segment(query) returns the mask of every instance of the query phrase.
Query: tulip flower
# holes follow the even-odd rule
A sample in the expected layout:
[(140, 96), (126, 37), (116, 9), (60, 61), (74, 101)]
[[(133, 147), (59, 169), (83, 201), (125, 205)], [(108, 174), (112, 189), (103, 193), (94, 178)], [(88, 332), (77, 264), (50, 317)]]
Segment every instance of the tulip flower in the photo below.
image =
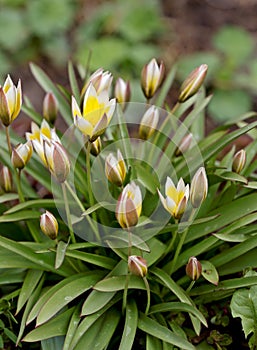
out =
[(180, 94), (178, 100), (180, 103), (184, 102), (198, 92), (203, 83), (207, 73), (208, 67), (206, 64), (202, 64), (190, 73), (189, 75), (183, 83), (180, 89)]
[(96, 156), (100, 153), (102, 146), (101, 139), (99, 136), (95, 141), (91, 142), (91, 144), (90, 153), (95, 156)]
[(246, 159), (246, 154), (245, 150), (242, 149), (236, 153), (233, 158), (232, 169), (235, 172), (239, 174), (241, 172), (245, 165)]
[(205, 199), (207, 195), (208, 191), (208, 182), (205, 169), (204, 167), (200, 167), (195, 174), (193, 178), (191, 183), (190, 198), (193, 207), (196, 208), (200, 206)]
[(83, 108), (82, 113), (74, 97), (72, 97), (72, 111), (74, 120), (74, 124), (79, 128), (81, 132), (89, 138), (90, 142), (94, 141), (104, 132), (110, 121), (113, 115), (115, 107), (115, 99), (108, 100), (110, 99), (106, 90), (103, 91), (98, 95), (94, 87), (91, 82), (86, 91), (84, 98), (83, 104)]
[(107, 157), (105, 163), (105, 173), (108, 180), (112, 183), (118, 186), (122, 185), (125, 179), (126, 175), (126, 165), (124, 161), (123, 157), (119, 149), (117, 152), (117, 159), (111, 152)]
[(8, 127), (17, 117), (19, 113), (21, 108), (22, 100), (21, 81), (19, 80), (16, 88), (12, 80), (9, 75), (8, 75), (3, 86), (4, 87), (0, 87), (0, 118), (4, 126)]
[(13, 186), (12, 179), (12, 175), (10, 170), (7, 166), (3, 166), (0, 171), (0, 187), (1, 187), (3, 191), (7, 193), (12, 191), (12, 184)]
[(129, 82), (125, 82), (122, 78), (118, 78), (116, 82), (114, 91), (114, 95), (118, 103), (121, 105), (123, 111), (124, 110), (125, 110), (126, 103), (130, 101), (131, 93), (130, 87), (130, 83)]
[(43, 233), (50, 238), (50, 239), (55, 240), (58, 234), (58, 223), (54, 215), (52, 214), (48, 211), (45, 212), (47, 213), (42, 214), (40, 218), (40, 227)]
[(145, 113), (142, 118), (139, 129), (139, 134), (140, 138), (145, 140), (149, 139), (154, 132), (157, 126), (159, 119), (159, 111), (155, 106), (151, 106)]
[(131, 182), (125, 186), (118, 200), (116, 208), (116, 217), (121, 227), (125, 229), (129, 228), (133, 226), (137, 225), (139, 217), (141, 213), (142, 207), (142, 197), (141, 192), (139, 186), (137, 186), (135, 182)]
[(191, 278), (191, 280), (196, 281), (201, 276), (202, 270), (202, 266), (200, 262), (198, 261), (196, 257), (190, 257), (187, 265), (186, 266), (186, 273), (189, 278)]
[(88, 87), (89, 87), (90, 83), (94, 86), (95, 89), (97, 94), (99, 95), (102, 91), (106, 91), (108, 93), (113, 79), (112, 75), (109, 71), (105, 71), (101, 68), (100, 68), (96, 70), (88, 79), (82, 90), (81, 95), (83, 96)]
[(27, 132), (26, 134), (26, 138), (28, 141), (31, 140), (33, 146), (35, 151), (39, 156), (41, 160), (46, 167), (48, 167), (47, 161), (45, 155), (44, 145), (44, 141), (48, 141), (50, 145), (51, 141), (55, 141), (61, 143), (61, 142), (55, 131), (55, 129), (50, 127), (46, 120), (43, 120), (40, 129), (33, 121), (31, 124), (31, 133)]
[(159, 66), (155, 58), (153, 58), (150, 62), (143, 67), (141, 74), (141, 83), (142, 89), (146, 98), (149, 99), (153, 96), (162, 82), (164, 77), (164, 70), (165, 70), (163, 62), (161, 62)]
[(128, 257), (128, 267), (130, 272), (136, 276), (145, 277), (147, 273), (147, 260), (140, 256), (133, 255)]
[(50, 92), (46, 94), (43, 103), (43, 115), (47, 122), (54, 124), (55, 121), (57, 117), (58, 109), (58, 102), (56, 98), (53, 93)]
[(66, 179), (69, 174), (70, 170), (70, 162), (67, 154), (64, 148), (60, 143), (56, 141), (51, 141), (49, 144), (49, 141), (45, 140), (44, 143), (44, 154), (48, 168), (53, 175), (54, 175), (58, 182), (63, 183)]
[(28, 141), (24, 144), (20, 144), (15, 147), (12, 152), (11, 159), (13, 166), (18, 169), (23, 169), (30, 159), (32, 155), (33, 150), (32, 146), (31, 141)]
[(183, 214), (186, 208), (189, 196), (189, 185), (185, 185), (183, 180), (181, 177), (179, 181), (178, 180), (177, 189), (172, 181), (168, 176), (166, 181), (165, 188), (165, 192), (166, 198), (163, 197), (159, 190), (158, 191), (159, 196), (161, 200), (163, 206), (175, 219), (179, 219)]

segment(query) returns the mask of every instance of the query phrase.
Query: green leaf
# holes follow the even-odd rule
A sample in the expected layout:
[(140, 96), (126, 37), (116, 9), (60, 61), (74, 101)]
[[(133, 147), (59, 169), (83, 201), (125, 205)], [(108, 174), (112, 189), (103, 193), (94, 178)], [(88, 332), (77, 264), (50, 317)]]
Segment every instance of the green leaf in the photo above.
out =
[(63, 285), (53, 294), (48, 298), (46, 302), (42, 307), (37, 317), (37, 326), (41, 325), (50, 319), (59, 311), (65, 306), (76, 298), (83, 293), (93, 287), (96, 282), (104, 275), (98, 271), (93, 272), (89, 272), (78, 274), (76, 279), (67, 283)]
[(221, 177), (221, 178), (226, 180), (240, 182), (246, 184), (248, 183), (248, 180), (243, 176), (239, 174), (232, 172), (226, 171), (228, 172), (223, 172), (217, 176)]
[(243, 289), (235, 291), (231, 300), (231, 304), (230, 304), (232, 316), (235, 317), (240, 317), (242, 322), (243, 331), (246, 337), (253, 332), (256, 337), (257, 327), (256, 329), (257, 321), (257, 286), (253, 286), (249, 289)]
[(146, 350), (163, 350), (162, 344), (161, 340), (157, 338), (152, 336), (149, 334), (147, 334), (146, 337)]
[(119, 346), (119, 350), (128, 350), (132, 349), (136, 333), (138, 320), (138, 311), (136, 303), (134, 299), (127, 301), (126, 310), (125, 326), (124, 327), (120, 345)]
[(155, 106), (160, 107), (162, 107), (163, 104), (173, 83), (175, 76), (177, 68), (175, 64), (174, 67), (173, 65), (165, 78), (165, 79), (161, 87), (156, 100), (155, 101)]
[(58, 336), (64, 335), (66, 334), (70, 319), (72, 314), (73, 314), (75, 307), (73, 307), (59, 314), (54, 318), (45, 324), (39, 326), (26, 335), (23, 339), (23, 341), (28, 342), (34, 342), (53, 337)]
[[(116, 291), (123, 290), (125, 286), (127, 276), (123, 275), (121, 276), (115, 276), (108, 278), (104, 279), (97, 283), (94, 287), (95, 290), (105, 292), (112, 292)], [(145, 290), (146, 288), (142, 278), (134, 275), (130, 275), (129, 277), (129, 281), (128, 288), (131, 289), (140, 289)]]
[(116, 263), (116, 261), (111, 258), (95, 254), (91, 253), (87, 253), (78, 251), (69, 250), (69, 246), (66, 252), (66, 256), (81, 260), (86, 262), (97, 266), (102, 267), (109, 270), (113, 269)]
[(33, 200), (27, 200), (26, 202), (17, 204), (5, 212), (5, 215), (14, 213), (25, 209), (32, 208), (55, 208), (57, 204), (58, 205), (63, 204), (63, 202), (64, 201), (55, 199), (56, 200), (50, 199), (37, 199)]
[(102, 292), (95, 290), (93, 290), (89, 295), (85, 301), (82, 307), (81, 314), (81, 316), (86, 316), (94, 313), (98, 311), (104, 307), (114, 296), (116, 292)]
[(19, 198), (18, 194), (14, 193), (3, 193), (5, 194), (1, 194), (0, 197), (0, 204), (3, 203), (10, 201), (15, 200)]
[(106, 312), (100, 317), (96, 321), (88, 330), (88, 331), (84, 333), (75, 347), (71, 349), (78, 350), (85, 350), (85, 344), (87, 344), (88, 349), (103, 350), (107, 347), (115, 331), (121, 316), (119, 312), (113, 308)]
[(231, 62), (236, 65), (243, 63), (249, 58), (254, 49), (254, 44), (253, 39), (250, 34), (244, 29), (240, 27), (234, 26), (225, 26), (216, 33), (213, 38), (213, 43), (216, 48), (224, 53)]
[(68, 350), (70, 349), (70, 345), (73, 338), (75, 332), (81, 319), (80, 312), (80, 308), (81, 304), (77, 305), (72, 315), (70, 320), (69, 325), (65, 339), (62, 350)]
[(168, 328), (161, 325), (156, 321), (155, 321), (141, 313), (138, 322), (138, 328), (142, 331), (153, 336), (162, 340), (168, 343), (176, 346), (183, 349), (185, 349), (192, 350), (196, 348), (186, 340), (168, 329)]
[(180, 312), (185, 312), (190, 313), (195, 316), (198, 317), (199, 317), (199, 311), (193, 306), (187, 303), (179, 302), (165, 302), (167, 303), (156, 304), (151, 307), (149, 311), (149, 314), (167, 312), (171, 312), (176, 314)]
[(75, 73), (73, 64), (70, 60), (68, 63), (68, 70), (69, 80), (73, 96), (75, 97), (76, 101), (80, 101), (80, 93), (78, 84)]
[(217, 89), (210, 104), (209, 103), (208, 110), (209, 112), (214, 119), (219, 122), (224, 122), (230, 120), (232, 121), (237, 119), (241, 115), (247, 112), (251, 109), (252, 102), (249, 94), (242, 90), (236, 90), (234, 89), (230, 91), (225, 91)]
[(218, 285), (219, 280), (219, 276), (217, 271), (214, 265), (209, 261), (202, 261), (201, 259), (202, 271), (202, 276), (208, 281), (216, 285)]
[(55, 264), (55, 268), (58, 269), (62, 264), (65, 258), (66, 252), (68, 245), (69, 244), (62, 241), (59, 241), (57, 246), (56, 255)]
[(16, 213), (5, 215), (0, 216), (0, 223), (13, 222), (24, 220), (28, 220), (37, 219), (40, 217), (41, 213), (30, 210), (24, 210)]
[(43, 274), (43, 271), (37, 270), (29, 270), (27, 273), (22, 286), (21, 291), (18, 298), (16, 314), (18, 313), (28, 300), (35, 289), (41, 278)]
[(40, 350), (63, 350), (63, 348), (64, 336), (57, 336), (47, 339), (45, 339), (41, 341), (41, 345), (42, 349)]

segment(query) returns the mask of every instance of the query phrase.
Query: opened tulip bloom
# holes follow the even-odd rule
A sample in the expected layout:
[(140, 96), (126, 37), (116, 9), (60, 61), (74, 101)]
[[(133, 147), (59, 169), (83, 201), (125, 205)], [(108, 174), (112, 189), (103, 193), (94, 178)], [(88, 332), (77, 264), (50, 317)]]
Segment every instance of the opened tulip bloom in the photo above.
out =
[(159, 190), (158, 189), (159, 196), (161, 200), (163, 206), (175, 219), (179, 219), (183, 214), (186, 208), (189, 196), (189, 185), (186, 185), (181, 177), (179, 181), (176, 188), (172, 180), (168, 177), (167, 178), (165, 186), (165, 192), (166, 198), (163, 197)]
[(105, 163), (105, 173), (108, 180), (112, 183), (118, 186), (122, 185), (125, 179), (126, 175), (126, 165), (124, 161), (123, 157), (119, 149), (117, 152), (117, 157), (115, 157), (113, 153), (110, 153), (107, 157)]
[(8, 127), (17, 117), (19, 113), (21, 108), (22, 100), (21, 81), (19, 80), (16, 88), (12, 80), (9, 75), (8, 75), (3, 86), (4, 87), (0, 87), (0, 118), (4, 126)]
[(75, 125), (83, 134), (87, 136), (91, 142), (95, 141), (105, 130), (109, 123), (113, 115), (115, 108), (116, 103), (115, 99), (109, 100), (108, 92), (104, 90), (98, 94), (92, 83), (90, 83), (86, 91), (84, 98), (83, 104), (83, 108), (82, 113), (74, 97), (72, 97), (72, 111)]
[(121, 227), (125, 229), (135, 226), (138, 222), (139, 217), (141, 213), (142, 207), (142, 197), (141, 192), (139, 186), (137, 186), (135, 182), (131, 182), (125, 186), (118, 200), (116, 208), (116, 217)]

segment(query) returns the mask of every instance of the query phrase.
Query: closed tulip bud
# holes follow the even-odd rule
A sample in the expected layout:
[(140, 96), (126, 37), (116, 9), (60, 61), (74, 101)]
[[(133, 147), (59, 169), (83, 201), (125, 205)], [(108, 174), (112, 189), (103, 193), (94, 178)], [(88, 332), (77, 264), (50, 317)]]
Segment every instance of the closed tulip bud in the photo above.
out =
[(131, 182), (125, 186), (118, 200), (116, 208), (116, 217), (121, 227), (125, 229), (132, 227), (137, 225), (139, 217), (141, 213), (142, 207), (142, 197), (140, 189), (135, 183), (136, 182)]
[(151, 106), (145, 113), (141, 121), (139, 129), (139, 134), (140, 138), (145, 140), (149, 139), (154, 132), (157, 126), (159, 119), (159, 111), (155, 106)]
[(108, 180), (112, 183), (118, 186), (122, 185), (125, 179), (126, 175), (126, 166), (122, 155), (119, 149), (117, 152), (117, 159), (111, 152), (107, 157), (105, 163), (105, 173)]
[(200, 167), (195, 174), (193, 178), (191, 183), (190, 198), (192, 205), (194, 208), (198, 208), (206, 198), (208, 191), (208, 182), (205, 169), (204, 167)]
[(91, 146), (90, 153), (95, 156), (96, 156), (101, 152), (102, 146), (101, 139), (99, 136), (95, 141), (91, 142)]
[(12, 80), (9, 75), (8, 75), (3, 87), (0, 86), (0, 118), (4, 126), (8, 127), (17, 117), (20, 111), (22, 102), (21, 82), (19, 79), (17, 86), (17, 87), (13, 84)]
[(235, 154), (233, 158), (232, 169), (235, 172), (239, 174), (241, 172), (245, 165), (246, 159), (246, 154), (245, 150), (242, 149)]
[(22, 169), (24, 168), (30, 159), (32, 155), (33, 150), (32, 146), (31, 141), (29, 141), (24, 144), (20, 144), (15, 147), (12, 151), (11, 160), (14, 167), (21, 170)]
[(130, 272), (134, 275), (142, 277), (145, 277), (147, 273), (147, 262), (144, 258), (140, 256), (133, 255), (128, 257), (128, 267)]
[(114, 91), (114, 95), (118, 103), (121, 105), (123, 111), (124, 109), (125, 111), (126, 103), (130, 101), (131, 93), (130, 87), (130, 83), (129, 82), (125, 82), (122, 78), (118, 78), (116, 82)]
[(4, 192), (11, 192), (12, 190), (12, 175), (10, 170), (7, 166), (3, 166), (0, 171), (0, 186)]
[(191, 280), (196, 281), (201, 276), (202, 270), (202, 266), (200, 262), (198, 261), (196, 257), (190, 257), (187, 265), (186, 266), (186, 273), (187, 275)]
[(64, 148), (59, 142), (55, 141), (50, 142), (46, 141), (44, 143), (44, 152), (46, 161), (49, 169), (53, 175), (54, 175), (58, 182), (63, 183), (67, 178), (69, 174), (70, 170), (70, 162), (67, 154)]
[(155, 58), (153, 58), (150, 62), (143, 67), (141, 74), (141, 83), (142, 89), (146, 98), (149, 99), (153, 96), (163, 81), (165, 68), (163, 62), (161, 62), (159, 66)]
[(103, 91), (106, 91), (108, 94), (113, 79), (112, 75), (109, 71), (105, 71), (101, 68), (100, 68), (96, 70), (88, 79), (82, 90), (81, 95), (83, 96), (89, 85), (92, 84), (94, 87), (98, 95), (99, 94)]
[(43, 115), (47, 122), (54, 124), (57, 117), (58, 109), (58, 102), (56, 98), (52, 92), (48, 92), (45, 96), (43, 103)]
[(208, 67), (206, 64), (202, 64), (190, 73), (189, 75), (183, 83), (180, 90), (180, 94), (178, 100), (178, 101), (182, 103), (189, 99), (192, 96), (198, 92), (204, 81), (205, 77), (207, 73)]
[(177, 156), (178, 156), (184, 153), (188, 150), (190, 146), (192, 141), (192, 137), (193, 137), (191, 133), (187, 135), (182, 139), (182, 140), (177, 149), (175, 153), (176, 155)]
[(43, 233), (51, 239), (54, 240), (57, 238), (58, 232), (58, 223), (56, 219), (53, 214), (52, 214), (48, 211), (45, 212), (47, 213), (42, 214), (40, 218), (40, 227)]

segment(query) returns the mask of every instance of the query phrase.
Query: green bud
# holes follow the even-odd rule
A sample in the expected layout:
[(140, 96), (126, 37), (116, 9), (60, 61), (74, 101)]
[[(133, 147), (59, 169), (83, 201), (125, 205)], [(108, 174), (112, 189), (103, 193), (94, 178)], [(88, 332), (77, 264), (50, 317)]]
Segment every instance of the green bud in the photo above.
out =
[(245, 165), (246, 159), (246, 153), (244, 149), (242, 149), (235, 154), (233, 158), (232, 169), (235, 172), (239, 174), (243, 169)]
[(52, 92), (48, 92), (45, 96), (43, 103), (43, 115), (47, 122), (54, 124), (57, 117), (58, 109), (58, 102), (56, 98)]

